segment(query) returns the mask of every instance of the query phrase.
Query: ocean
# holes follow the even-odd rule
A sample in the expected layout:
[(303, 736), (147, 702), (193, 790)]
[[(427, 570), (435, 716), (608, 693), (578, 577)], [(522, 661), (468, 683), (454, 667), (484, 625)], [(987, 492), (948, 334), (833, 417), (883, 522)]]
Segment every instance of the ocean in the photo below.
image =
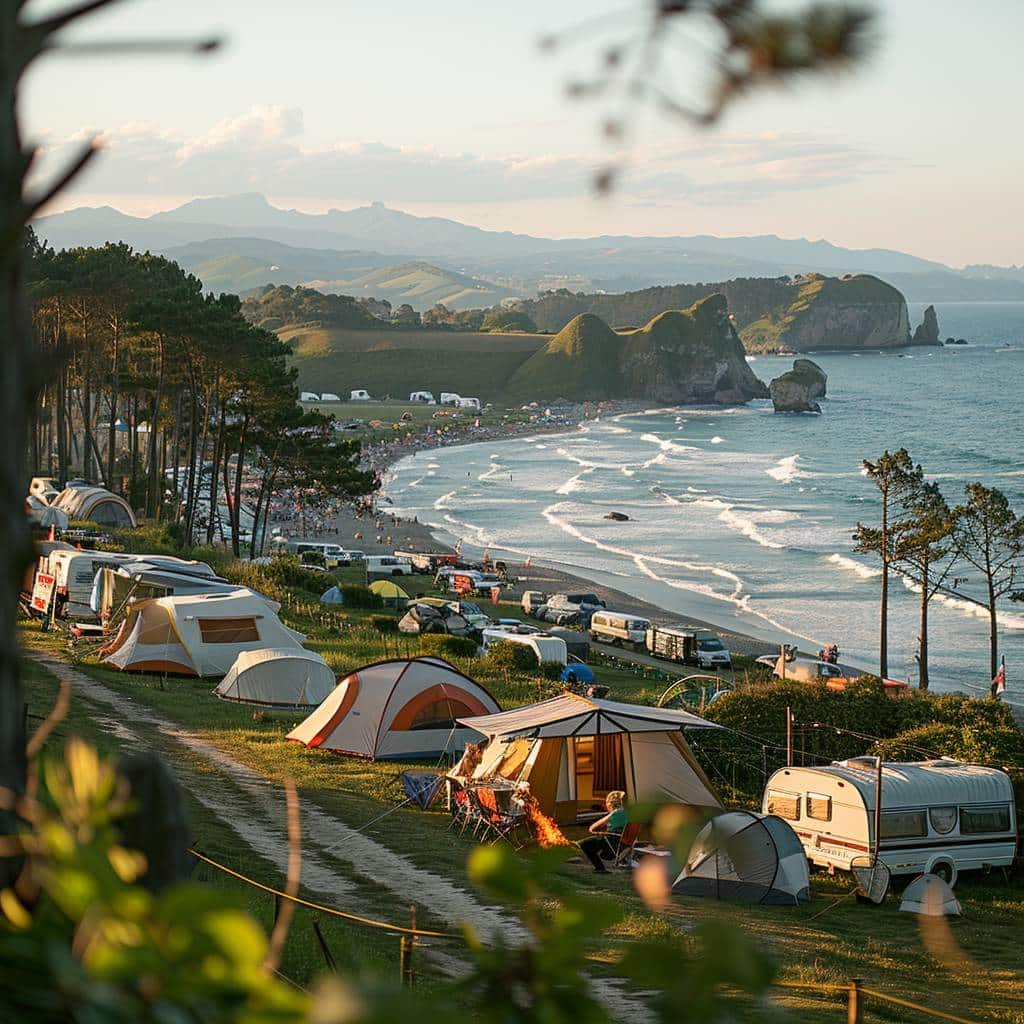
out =
[[(853, 554), (851, 534), (858, 521), (873, 522), (878, 514), (877, 494), (862, 470), (862, 460), (905, 446), (953, 505), (961, 499), (965, 482), (976, 481), (1002, 489), (1015, 509), (1024, 513), (1024, 457), (1019, 392), (1024, 384), (1024, 304), (937, 303), (941, 336), (966, 337), (970, 345), (812, 356), (829, 375), (822, 415), (775, 415), (768, 400), (734, 408), (688, 407), (656, 409), (589, 422), (576, 432), (422, 452), (393, 466), (385, 487), (396, 508), (461, 540), (467, 553), (483, 549), (556, 565), (661, 606), (764, 639), (766, 652), (784, 639), (808, 649), (836, 641), (846, 662), (875, 667), (878, 656), (878, 565), (868, 556)], [(932, 688), (980, 694), (988, 690), (987, 613), (972, 604), (938, 595), (931, 604), (930, 657)], [(918, 600), (910, 585), (896, 580), (890, 590), (889, 675), (914, 682)], [(1007, 603), (1000, 613), (1000, 652), (1007, 657), (1008, 700), (1024, 706), (1024, 605)], [(750, 357), (752, 368), (766, 382), (791, 366), (792, 358)], [(965, 589), (977, 591), (977, 573), (964, 569)], [(604, 519), (612, 509), (629, 515), (629, 523)], [(920, 322), (924, 305), (911, 304), (911, 324)]]

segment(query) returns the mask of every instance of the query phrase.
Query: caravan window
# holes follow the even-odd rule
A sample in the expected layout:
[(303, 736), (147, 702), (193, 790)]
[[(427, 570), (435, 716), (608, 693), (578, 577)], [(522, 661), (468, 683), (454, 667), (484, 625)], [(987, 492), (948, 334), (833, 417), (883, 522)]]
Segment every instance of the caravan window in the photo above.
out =
[(207, 643), (246, 643), (260, 640), (255, 617), (246, 618), (199, 618), (198, 621), (202, 642)]
[(957, 821), (957, 808), (950, 806), (948, 807), (935, 807), (929, 808), (929, 819), (932, 829), (937, 833), (943, 835), (950, 833), (956, 825)]
[(831, 796), (822, 794), (808, 793), (806, 797), (806, 806), (808, 818), (822, 821), (831, 821), (832, 815), (832, 800)]
[(1005, 832), (1010, 830), (1010, 812), (1008, 803), (991, 806), (961, 806), (960, 811), (961, 833), (965, 835)]
[(767, 794), (767, 812), (787, 820), (800, 820), (800, 795), (770, 789)]
[(922, 837), (927, 835), (926, 814), (924, 809), (915, 810), (883, 811), (881, 815), (881, 838), (899, 838)]

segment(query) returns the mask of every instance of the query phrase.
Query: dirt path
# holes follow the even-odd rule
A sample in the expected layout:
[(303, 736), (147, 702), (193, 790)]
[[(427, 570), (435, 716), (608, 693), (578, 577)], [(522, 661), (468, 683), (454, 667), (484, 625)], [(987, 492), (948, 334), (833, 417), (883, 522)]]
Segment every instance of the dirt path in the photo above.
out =
[[(134, 722), (155, 729), (168, 740), (166, 753), (187, 790), (237, 834), (244, 844), (285, 873), (288, 853), (284, 796), (280, 787), (243, 765), (213, 745), (148, 708), (51, 656), (32, 656), (58, 677), (71, 683), (74, 696), (95, 708), (96, 718), (126, 746), (138, 749), (149, 746), (131, 727)], [(451, 929), (466, 921), (484, 938), (521, 942), (527, 934), (517, 920), (498, 908), (484, 903), (443, 876), (416, 866), (410, 860), (306, 802), (302, 806), (303, 857), (302, 885), (330, 904), (341, 892), (357, 899), (359, 884), (350, 880), (353, 875), (393, 891), (399, 903), (415, 902)], [(611, 980), (593, 978), (595, 991), (618, 1021), (641, 1021), (651, 1018), (646, 1006)], [(175, 748), (201, 756), (215, 769), (211, 772), (197, 772), (175, 755)], [(331, 860), (345, 864), (345, 876), (330, 867)]]

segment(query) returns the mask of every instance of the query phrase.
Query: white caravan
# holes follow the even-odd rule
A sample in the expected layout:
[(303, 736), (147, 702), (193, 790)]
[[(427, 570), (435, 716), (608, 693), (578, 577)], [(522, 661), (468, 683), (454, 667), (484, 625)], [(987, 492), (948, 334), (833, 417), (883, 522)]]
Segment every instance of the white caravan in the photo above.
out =
[(415, 391), (409, 394), (409, 401), (431, 405), (435, 405), (436, 401), (432, 392), (428, 391)]
[(302, 391), (300, 395), (300, 402), (317, 402), (321, 400), (320, 395), (312, 392)]
[(367, 390), (363, 389), (355, 389), (350, 391), (350, 401), (370, 401), (370, 396)]
[(456, 403), (455, 403), (458, 408), (472, 410), (479, 412), (481, 408), (480, 399), (473, 397), (459, 397)]
[(650, 620), (625, 613), (603, 610), (593, 613), (590, 622), (590, 633), (593, 641), (610, 643), (616, 645), (631, 644), (644, 649), (647, 631), (651, 627)]
[[(944, 759), (922, 762), (881, 764), (880, 858), (895, 876), (933, 872), (953, 886), (960, 871), (1011, 865), (1016, 853), (1017, 825), (1013, 787), (1007, 774), (994, 768)], [(764, 792), (762, 810), (786, 819), (796, 832), (811, 863), (831, 870), (849, 870), (857, 857), (866, 865), (874, 852), (875, 836), (874, 821), (878, 763), (874, 757), (860, 757), (822, 767), (785, 767), (773, 773)]]
[(324, 392), (321, 396), (321, 401), (326, 402), (341, 402), (340, 396), (334, 393)]
[(516, 632), (516, 627), (497, 627), (483, 629), (481, 645), (485, 652), (495, 643), (504, 642), (516, 643), (530, 648), (534, 653), (539, 664), (546, 662), (552, 662), (565, 666), (568, 661), (567, 645), (563, 639), (540, 633), (522, 634)]
[(440, 392), (440, 405), (458, 405), (462, 397), (458, 393)]

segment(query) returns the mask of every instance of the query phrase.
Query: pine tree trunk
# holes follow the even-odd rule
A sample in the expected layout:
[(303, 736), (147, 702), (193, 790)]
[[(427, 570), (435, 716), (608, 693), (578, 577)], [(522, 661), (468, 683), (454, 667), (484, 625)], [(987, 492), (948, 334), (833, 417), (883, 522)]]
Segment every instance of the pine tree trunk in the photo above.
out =
[(888, 678), (887, 622), (888, 618), (889, 562), (888, 537), (888, 494), (884, 492), (882, 496), (881, 543), (881, 552), (882, 570), (880, 604), (880, 619), (879, 674), (883, 679)]
[(998, 633), (997, 600), (995, 592), (990, 578), (988, 586), (988, 604), (990, 624), (990, 670), (989, 675), (990, 681), (998, 672)]
[(112, 325), (113, 330), (112, 351), (112, 375), (110, 399), (110, 419), (108, 431), (108, 444), (106, 477), (107, 485), (111, 490), (120, 491), (115, 485), (115, 467), (117, 442), (116, 431), (116, 425), (119, 394), (119, 377), (118, 368), (119, 346), (119, 335), (118, 322), (115, 316)]
[(925, 560), (922, 565), (918, 664), (919, 671), (918, 688), (926, 691), (929, 687), (928, 638), (928, 607), (931, 595), (929, 590), (930, 582), (929, 565)]

